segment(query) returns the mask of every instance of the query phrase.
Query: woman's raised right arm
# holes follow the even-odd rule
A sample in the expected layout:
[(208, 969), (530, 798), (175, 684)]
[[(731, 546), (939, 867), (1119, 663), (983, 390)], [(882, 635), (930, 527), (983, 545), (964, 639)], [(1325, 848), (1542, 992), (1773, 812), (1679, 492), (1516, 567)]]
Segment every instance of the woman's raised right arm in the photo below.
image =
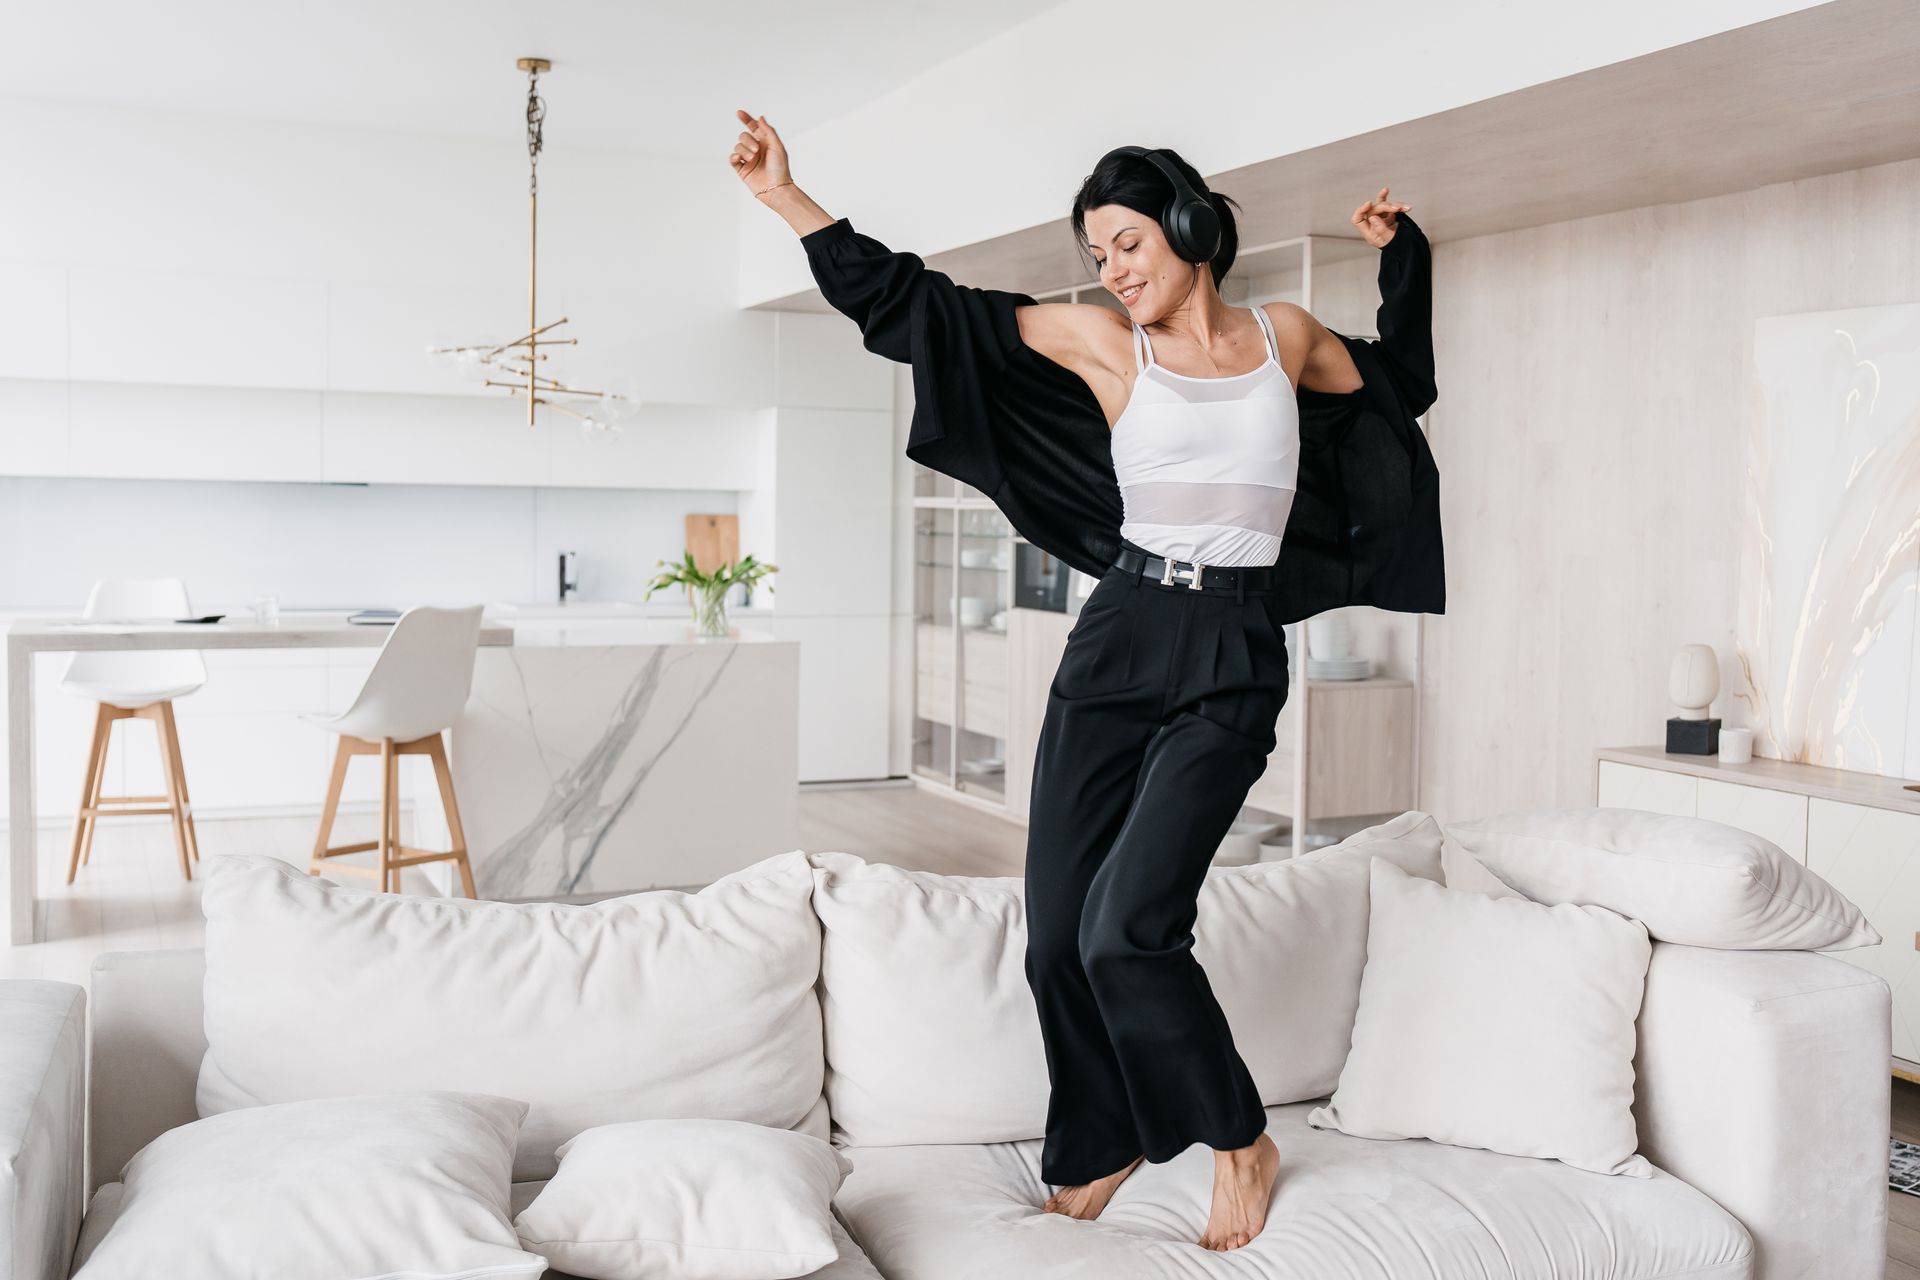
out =
[[(928, 269), (917, 254), (893, 251), (879, 241), (855, 231), (848, 219), (835, 219), (793, 182), (785, 146), (766, 119), (736, 110), (743, 128), (729, 161), (755, 198), (778, 212), (797, 233), (825, 301), (860, 325), (866, 349), (901, 363), (911, 363), (910, 319), (915, 296), (925, 288), (963, 289), (942, 273)], [(1090, 338), (1091, 327), (1113, 319), (1103, 309), (1084, 304), (1049, 303), (1019, 306), (1016, 313), (1019, 342), (1086, 377), (1100, 365)]]
[(918, 255), (894, 252), (878, 241), (855, 232), (847, 218), (835, 219), (792, 182), (786, 151), (775, 130), (763, 118), (736, 111), (744, 128), (729, 161), (755, 198), (779, 212), (798, 235), (824, 300), (859, 325), (866, 349), (901, 363), (912, 363), (910, 321), (914, 296), (935, 281), (952, 289), (950, 280), (927, 269)]

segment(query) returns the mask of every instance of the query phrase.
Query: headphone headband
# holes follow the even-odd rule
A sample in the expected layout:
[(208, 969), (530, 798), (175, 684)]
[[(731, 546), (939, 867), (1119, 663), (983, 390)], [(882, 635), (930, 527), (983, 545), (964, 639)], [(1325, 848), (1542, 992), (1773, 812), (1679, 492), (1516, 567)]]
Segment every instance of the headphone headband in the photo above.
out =
[(1218, 215), (1208, 198), (1198, 193), (1176, 166), (1158, 148), (1150, 149), (1134, 146), (1123, 146), (1110, 151), (1102, 160), (1102, 164), (1117, 156), (1132, 156), (1146, 159), (1168, 177), (1174, 187), (1174, 197), (1160, 215), (1162, 229), (1170, 245), (1182, 259), (1195, 263), (1209, 263), (1219, 251), (1221, 243), (1221, 227)]

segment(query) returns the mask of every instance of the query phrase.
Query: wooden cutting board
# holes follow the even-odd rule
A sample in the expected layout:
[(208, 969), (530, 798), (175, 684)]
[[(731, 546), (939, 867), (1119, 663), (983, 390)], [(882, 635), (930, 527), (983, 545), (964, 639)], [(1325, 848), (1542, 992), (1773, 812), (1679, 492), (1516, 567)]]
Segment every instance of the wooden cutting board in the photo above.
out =
[(686, 548), (692, 553), (696, 568), (704, 573), (740, 559), (738, 515), (689, 513), (685, 518)]

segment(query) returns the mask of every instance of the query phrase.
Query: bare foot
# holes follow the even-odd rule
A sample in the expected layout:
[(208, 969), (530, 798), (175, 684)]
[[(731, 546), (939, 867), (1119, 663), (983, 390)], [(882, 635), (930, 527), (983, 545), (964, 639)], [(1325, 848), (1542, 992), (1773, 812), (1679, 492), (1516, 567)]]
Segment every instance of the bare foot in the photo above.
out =
[(1230, 1151), (1215, 1151), (1216, 1163), (1211, 1212), (1199, 1244), (1208, 1249), (1224, 1251), (1244, 1246), (1259, 1234), (1265, 1223), (1268, 1204), (1279, 1168), (1279, 1152), (1273, 1140), (1263, 1132), (1250, 1146)]
[(1089, 1183), (1066, 1186), (1048, 1198), (1044, 1205), (1045, 1211), (1062, 1213), (1067, 1216), (1088, 1220), (1096, 1218), (1103, 1210), (1119, 1185), (1139, 1164), (1144, 1157), (1140, 1155), (1120, 1170)]

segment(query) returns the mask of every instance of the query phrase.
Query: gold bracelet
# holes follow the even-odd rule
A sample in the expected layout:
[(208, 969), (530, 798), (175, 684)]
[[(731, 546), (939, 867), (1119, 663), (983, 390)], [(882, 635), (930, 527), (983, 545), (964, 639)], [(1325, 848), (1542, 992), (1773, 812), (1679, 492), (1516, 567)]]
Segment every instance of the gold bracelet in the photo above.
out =
[(762, 189), (754, 192), (757, 197), (777, 188), (783, 186), (790, 185), (794, 185), (790, 179), (781, 183), (773, 184), (767, 188)]

